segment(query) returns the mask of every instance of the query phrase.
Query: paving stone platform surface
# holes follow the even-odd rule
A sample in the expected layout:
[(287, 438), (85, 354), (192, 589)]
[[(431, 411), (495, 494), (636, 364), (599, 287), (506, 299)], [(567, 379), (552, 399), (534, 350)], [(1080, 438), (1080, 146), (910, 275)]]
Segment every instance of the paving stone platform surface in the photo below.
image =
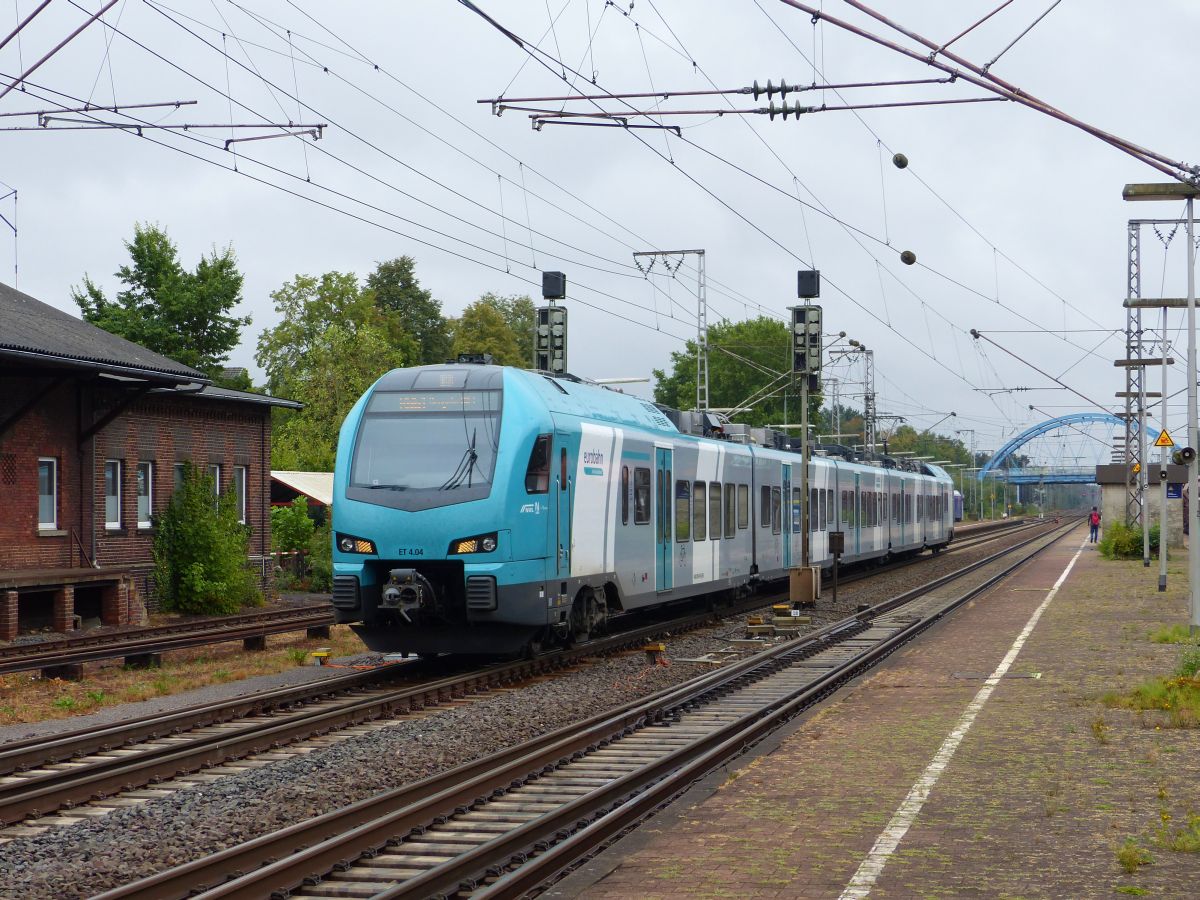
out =
[[(1200, 729), (1166, 727), (1166, 715), (1109, 708), (1102, 697), (1175, 670), (1184, 647), (1152, 642), (1149, 635), (1166, 624), (1187, 623), (1185, 560), (1171, 560), (1169, 591), (1158, 593), (1155, 568), (1103, 560), (1080, 527), (1009, 579), (977, 598), (795, 725), (774, 750), (730, 772), (704, 797), (690, 796), (653, 819), (551, 893), (556, 897), (616, 898), (733, 897), (838, 898), (978, 692), (1082, 545), (1075, 567), (981, 710), (866, 897), (979, 898), (1200, 897), (1200, 853), (1172, 851), (1170, 842), (1200, 811)], [(1129, 875), (1118, 863), (1117, 851), (1128, 839), (1147, 851), (1153, 861)]]

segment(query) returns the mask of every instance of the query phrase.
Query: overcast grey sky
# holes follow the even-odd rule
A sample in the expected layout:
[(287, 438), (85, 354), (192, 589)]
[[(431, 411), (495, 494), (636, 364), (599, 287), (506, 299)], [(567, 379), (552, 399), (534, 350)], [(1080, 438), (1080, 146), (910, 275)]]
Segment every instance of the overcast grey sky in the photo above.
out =
[[(20, 289), (71, 312), (69, 289), (86, 271), (110, 290), (135, 220), (168, 228), (188, 266), (214, 245), (233, 244), (246, 277), (244, 309), (254, 320), (232, 362), (253, 367), (253, 342), (275, 320), (269, 293), (297, 273), (368, 272), (378, 260), (412, 254), (423, 282), (453, 315), (484, 291), (537, 294), (538, 268), (563, 269), (571, 285), (571, 369), (589, 377), (647, 375), (695, 332), (694, 279), (642, 278), (630, 255), (634, 249), (705, 248), (711, 319), (783, 314), (795, 302), (795, 271), (813, 264), (822, 271), (826, 328), (844, 331), (875, 349), (880, 407), (924, 429), (954, 409), (959, 417), (937, 429), (976, 428), (979, 447), (994, 447), (1034, 420), (1090, 406), (995, 347), (980, 348), (966, 332), (973, 327), (1100, 403), (1111, 403), (1124, 378), (1111, 362), (1124, 348), (1103, 331), (1123, 328), (1128, 218), (1181, 215), (1182, 204), (1122, 204), (1122, 184), (1164, 176), (1075, 129), (1010, 103), (825, 113), (772, 122), (763, 117), (688, 118), (682, 140), (663, 132), (550, 126), (536, 133), (523, 112), (492, 116), (480, 97), (564, 94), (564, 82), (458, 2), (441, 0), (331, 4), (267, 0), (122, 0), (104, 18), (124, 34), (94, 24), (29, 79), (37, 88), (3, 97), (1, 113), (54, 109), (48, 98), (127, 103), (197, 100), (196, 107), (145, 110), (144, 120), (163, 123), (326, 122), (320, 143), (290, 137), (221, 148), (229, 132), (9, 132), (1, 135), (0, 182), (18, 190)], [(935, 77), (939, 74), (772, 0), (533, 0), (481, 3), (498, 21), (611, 91), (689, 90), (783, 80), (796, 84)], [(1194, 42), (1200, 15), (1195, 3), (1064, 0), (994, 66), (994, 72), (1076, 116), (1175, 158), (1199, 161)], [(39, 58), (101, 4), (56, 0), (0, 53), (0, 70), (10, 77)], [(948, 39), (1001, 3), (878, 0), (875, 8), (938, 41)], [(954, 47), (977, 64), (989, 61), (1053, 1), (1017, 0)], [(1149, 228), (1144, 235), (1143, 294), (1183, 295), (1183, 233), (1169, 248)], [(961, 84), (824, 93), (829, 103), (981, 96), (980, 90)], [(13, 281), (13, 243), (0, 232), (0, 279)], [(0, 15), (3, 33), (37, 5), (19, 0)], [(824, 0), (826, 11), (865, 25), (870, 21), (839, 0)], [(719, 98), (680, 98), (671, 107), (713, 109)], [(975, 388), (1039, 388), (990, 398)], [(832, 213), (866, 237), (797, 202), (796, 197)], [(1184, 387), (1182, 343), (1170, 390)], [(1170, 407), (1170, 427), (1182, 428), (1184, 406)], [(898, 150), (912, 161), (903, 172), (889, 162)], [(904, 248), (918, 254), (917, 267), (898, 262)], [(0, 126), (34, 124), (31, 118), (7, 117)], [(803, 103), (820, 103), (820, 91), (798, 95)], [(737, 108), (764, 103), (737, 95)]]

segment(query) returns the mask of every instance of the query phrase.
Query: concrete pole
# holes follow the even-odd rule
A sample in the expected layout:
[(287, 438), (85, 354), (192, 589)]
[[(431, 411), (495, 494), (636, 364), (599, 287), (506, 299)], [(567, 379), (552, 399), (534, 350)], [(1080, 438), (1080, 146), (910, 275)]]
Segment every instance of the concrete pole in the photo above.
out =
[[(1188, 446), (1195, 449), (1198, 443), (1196, 317), (1194, 219), (1193, 214), (1194, 198), (1190, 196), (1186, 199), (1187, 279), (1187, 302), (1188, 346), (1187, 384), (1188, 406)], [(1200, 506), (1197, 488), (1197, 461), (1194, 456), (1188, 465), (1189, 512), (1190, 516), (1189, 555), (1190, 632), (1193, 637), (1200, 632)]]
[[(1168, 447), (1162, 447), (1160, 457), (1160, 510), (1159, 525), (1160, 529), (1159, 546), (1159, 568), (1158, 591), (1165, 592), (1167, 585), (1168, 532), (1167, 527), (1167, 480), (1165, 476), (1169, 460)], [(1166, 432), (1167, 414), (1167, 366), (1166, 362), (1168, 353), (1167, 330), (1167, 309), (1164, 305), (1162, 312), (1161, 344), (1162, 358), (1160, 416), (1162, 430)]]

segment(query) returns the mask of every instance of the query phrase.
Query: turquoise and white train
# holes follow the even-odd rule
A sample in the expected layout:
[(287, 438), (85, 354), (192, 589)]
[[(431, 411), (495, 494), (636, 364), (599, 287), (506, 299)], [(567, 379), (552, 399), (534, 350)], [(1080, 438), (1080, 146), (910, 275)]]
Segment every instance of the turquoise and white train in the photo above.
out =
[[(451, 364), (392, 370), (373, 385), (352, 409), (341, 428), (334, 479), (334, 606), (338, 622), (350, 623), (370, 649), (387, 652), (501, 654), (580, 639), (602, 632), (610, 618), (625, 612), (709, 594), (729, 595), (780, 577), (802, 561), (801, 457), (798, 452), (681, 432), (655, 404), (599, 386), (514, 368), (471, 364)], [(953, 535), (952, 481), (941, 468), (859, 463), (818, 455), (810, 461), (810, 564), (830, 568), (829, 533), (843, 531), (845, 563), (946, 547)]]

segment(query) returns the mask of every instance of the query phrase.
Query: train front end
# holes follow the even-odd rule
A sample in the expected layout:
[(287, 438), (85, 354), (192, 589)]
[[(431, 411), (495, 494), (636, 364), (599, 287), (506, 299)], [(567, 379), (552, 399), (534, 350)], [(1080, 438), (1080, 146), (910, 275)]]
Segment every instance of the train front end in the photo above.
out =
[(525, 479), (529, 471), (549, 470), (550, 459), (539, 461), (539, 435), (554, 431), (544, 405), (508, 370), (495, 366), (466, 364), (394, 370), (381, 378), (359, 401), (342, 425), (334, 477), (333, 526), (333, 603), (338, 623), (349, 623), (370, 649), (383, 652), (508, 654), (518, 652), (562, 615), (546, 597), (548, 511), (528, 502)]

